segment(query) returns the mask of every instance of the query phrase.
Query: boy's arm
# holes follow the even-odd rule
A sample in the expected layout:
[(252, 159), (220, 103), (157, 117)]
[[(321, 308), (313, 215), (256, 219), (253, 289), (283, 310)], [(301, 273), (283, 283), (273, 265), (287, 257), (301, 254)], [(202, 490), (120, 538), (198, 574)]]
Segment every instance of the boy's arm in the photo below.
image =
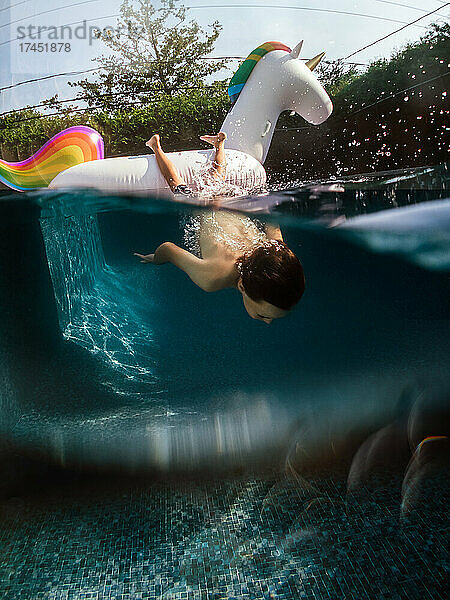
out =
[(280, 241), (284, 241), (279, 226), (267, 223), (265, 227), (266, 234), (269, 239), (272, 239)]
[(134, 254), (142, 259), (142, 262), (151, 263), (159, 265), (169, 262), (173, 264), (185, 272), (193, 282), (205, 291), (215, 291), (220, 288), (217, 284), (217, 270), (212, 262), (198, 258), (189, 252), (179, 247), (175, 244), (171, 242), (165, 242), (157, 248), (154, 254), (146, 255)]

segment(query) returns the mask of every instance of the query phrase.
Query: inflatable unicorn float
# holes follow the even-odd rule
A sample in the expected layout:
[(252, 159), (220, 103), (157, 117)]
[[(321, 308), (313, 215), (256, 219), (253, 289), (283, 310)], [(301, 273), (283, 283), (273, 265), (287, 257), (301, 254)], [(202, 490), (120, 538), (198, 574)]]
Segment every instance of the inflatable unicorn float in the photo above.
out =
[[(292, 50), (280, 42), (267, 42), (257, 47), (241, 65), (231, 80), (228, 91), (232, 106), (221, 128), (227, 135), (227, 171), (226, 182), (247, 189), (265, 185), (266, 175), (263, 165), (269, 149), (279, 115), (284, 111), (293, 111), (312, 124), (320, 124), (328, 118), (332, 111), (332, 102), (312, 71), (323, 57), (323, 53), (306, 62), (299, 58), (303, 41)], [(94, 188), (100, 191), (147, 194), (170, 193), (170, 189), (159, 170), (154, 155), (104, 158), (104, 146), (102, 136), (94, 129), (84, 126), (77, 126), (65, 130), (56, 135), (31, 157), (21, 162), (11, 163), (0, 161), (0, 180), (8, 186), (18, 191), (27, 191), (38, 188)], [(211, 162), (211, 149), (167, 153), (188, 186), (195, 189), (196, 177)]]

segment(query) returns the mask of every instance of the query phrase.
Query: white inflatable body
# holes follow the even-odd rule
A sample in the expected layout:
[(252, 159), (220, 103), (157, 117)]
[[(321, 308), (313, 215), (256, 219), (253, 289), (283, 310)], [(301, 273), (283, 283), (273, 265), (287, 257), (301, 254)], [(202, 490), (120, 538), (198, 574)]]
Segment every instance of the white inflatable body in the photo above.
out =
[[(247, 190), (265, 185), (266, 175), (262, 165), (267, 155), (279, 115), (286, 110), (293, 111), (304, 117), (309, 123), (318, 124), (326, 120), (332, 112), (332, 102), (312, 71), (322, 55), (306, 63), (299, 59), (302, 42), (292, 50), (277, 42), (267, 42), (253, 51), (244, 63), (244, 82), (233, 86), (234, 77), (228, 90), (239, 88), (239, 93), (221, 128), (228, 136), (226, 143), (227, 177), (226, 182)], [(64, 170), (51, 181), (49, 188), (91, 187), (101, 190), (131, 193), (169, 193), (170, 189), (159, 171), (154, 155), (147, 154), (141, 156), (110, 158), (83, 163)], [(188, 185), (195, 188), (199, 178), (207, 169), (213, 155), (212, 149), (167, 153)], [(255, 63), (249, 75), (245, 75), (249, 61)], [(238, 70), (235, 77), (243, 71)]]
[(393, 232), (399, 234), (404, 233), (421, 232), (432, 233), (438, 231), (450, 231), (450, 199), (425, 202), (415, 205), (389, 209), (366, 215), (361, 215), (348, 219), (338, 226), (340, 229), (378, 231)]
[(413, 263), (428, 269), (445, 272), (450, 271), (450, 251), (448, 242), (450, 229), (450, 199), (425, 202), (415, 205), (389, 209), (367, 215), (362, 215), (351, 218), (336, 227), (336, 229), (352, 232), (352, 241), (356, 241), (378, 253), (396, 254)]
[[(170, 189), (160, 172), (154, 155), (135, 156), (111, 158), (79, 164), (59, 173), (49, 184), (49, 188), (64, 188), (83, 187), (99, 189), (104, 191), (122, 193), (129, 193), (170, 194)], [(261, 163), (251, 156), (242, 152), (228, 149), (226, 153), (227, 165), (226, 183), (248, 189), (264, 186), (266, 179), (265, 170)], [(194, 191), (198, 191), (198, 183), (205, 173), (211, 166), (214, 150), (199, 150), (167, 153), (167, 155), (175, 165), (184, 181)]]

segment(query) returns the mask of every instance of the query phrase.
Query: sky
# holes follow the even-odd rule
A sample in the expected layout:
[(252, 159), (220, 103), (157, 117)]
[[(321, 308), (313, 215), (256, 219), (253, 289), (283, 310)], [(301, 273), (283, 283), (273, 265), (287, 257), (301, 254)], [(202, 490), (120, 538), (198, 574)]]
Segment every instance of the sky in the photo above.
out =
[[(330, 60), (346, 57), (353, 52), (431, 11), (441, 8), (438, 12), (357, 54), (349, 60), (367, 65), (376, 58), (388, 57), (407, 42), (416, 40), (425, 33), (428, 24), (437, 21), (449, 21), (450, 6), (443, 0), (250, 0), (243, 2), (236, 0), (183, 0), (183, 4), (189, 8), (188, 18), (194, 19), (205, 27), (217, 19), (224, 27), (211, 56), (239, 56), (244, 58), (256, 47), (266, 41), (277, 40), (293, 48), (300, 40), (305, 39), (301, 58), (308, 59), (323, 51)], [(99, 39), (89, 40), (89, 27), (115, 27), (121, 0), (48, 0), (45, 4), (40, 0), (0, 0), (0, 89), (27, 80), (60, 73), (85, 70), (95, 67), (94, 58), (109, 51)], [(50, 78), (0, 91), (0, 113), (30, 105), (35, 105), (56, 94), (62, 99), (73, 98), (77, 90), (68, 86), (68, 82), (88, 76), (71, 75)], [(36, 37), (37, 27), (58, 27), (69, 24), (73, 38), (67, 46), (58, 38), (56, 52), (51, 51), (46, 33), (41, 34), (42, 52), (32, 51), (31, 44), (40, 42)], [(238, 67), (238, 60), (230, 64), (229, 76)], [(154, 5), (160, 7), (160, 0), (155, 0)]]

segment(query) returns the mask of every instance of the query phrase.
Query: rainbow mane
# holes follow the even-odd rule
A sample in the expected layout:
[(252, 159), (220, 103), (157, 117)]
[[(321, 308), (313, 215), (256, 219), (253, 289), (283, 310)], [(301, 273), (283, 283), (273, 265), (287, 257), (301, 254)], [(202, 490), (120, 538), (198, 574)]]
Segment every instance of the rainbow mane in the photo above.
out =
[(64, 130), (54, 136), (39, 150), (29, 158), (20, 162), (7, 162), (0, 159), (0, 181), (16, 191), (26, 191), (46, 187), (60, 172), (80, 163), (104, 158), (104, 143), (102, 137), (96, 130), (85, 126), (75, 126)]
[(259, 46), (249, 54), (249, 55), (241, 65), (232, 78), (228, 88), (228, 94), (233, 105), (234, 104), (248, 79), (252, 71), (260, 59), (269, 52), (276, 50), (283, 50), (289, 52), (292, 50), (281, 42), (271, 42), (267, 42)]

